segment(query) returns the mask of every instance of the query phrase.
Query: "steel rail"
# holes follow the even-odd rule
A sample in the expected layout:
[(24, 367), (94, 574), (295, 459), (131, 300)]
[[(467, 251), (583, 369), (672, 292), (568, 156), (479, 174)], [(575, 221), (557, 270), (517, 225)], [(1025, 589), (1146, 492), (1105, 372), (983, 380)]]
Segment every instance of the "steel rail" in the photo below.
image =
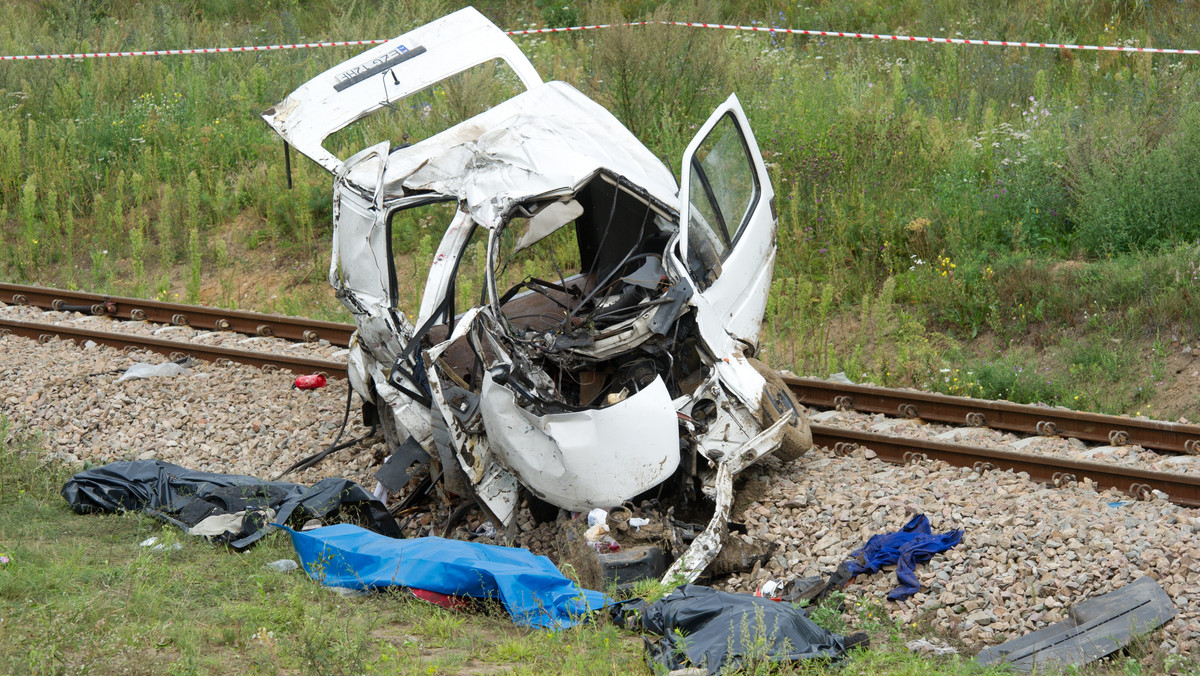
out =
[(28, 305), (49, 310), (75, 311), (127, 320), (143, 321), (241, 333), (249, 335), (275, 336), (289, 340), (311, 342), (323, 339), (342, 347), (348, 346), (354, 325), (245, 311), (183, 304), (5, 283), (0, 283), (0, 301), (17, 305)]
[(1200, 454), (1200, 425), (1147, 420), (1054, 408), (853, 384), (834, 383), (810, 378), (784, 377), (801, 404), (814, 407), (846, 409), (962, 425), (980, 426), (1032, 435), (1059, 436), (1118, 446), (1132, 444), (1155, 450), (1179, 453)]
[[(1032, 480), (1058, 485), (1087, 478), (1102, 487), (1119, 489), (1140, 500), (1149, 497), (1154, 489), (1166, 493), (1171, 501), (1189, 507), (1200, 507), (1200, 477), (1002, 450), (883, 435), (822, 425), (812, 425), (815, 444), (832, 448), (837, 452), (856, 446), (871, 448), (883, 460), (895, 463), (905, 463), (921, 459), (943, 460), (951, 464), (986, 471), (994, 469), (1027, 472)], [(0, 319), (0, 334), (5, 332), (45, 342), (55, 337), (77, 341), (89, 340), (112, 347), (145, 349), (173, 357), (185, 355), (212, 361), (226, 360), (260, 367), (274, 367), (305, 372), (322, 372), (331, 377), (346, 378), (345, 363), (306, 357), (242, 350), (160, 338), (53, 324)]]
[(879, 458), (894, 463), (906, 463), (927, 459), (941, 460), (958, 467), (969, 467), (977, 471), (1008, 470), (1027, 473), (1032, 480), (1057, 486), (1087, 478), (1103, 488), (1115, 488), (1137, 499), (1148, 499), (1155, 489), (1166, 494), (1171, 502), (1189, 507), (1200, 507), (1200, 477), (1011, 451), (976, 447), (926, 440), (891, 436), (814, 424), (811, 428), (815, 444), (832, 448), (837, 453), (855, 447), (869, 448), (877, 453)]
[(237, 349), (145, 336), (45, 323), (0, 319), (0, 333), (6, 332), (45, 342), (55, 337), (83, 342), (88, 340), (120, 349), (131, 348), (150, 350), (174, 358), (183, 355), (211, 361), (228, 361), (260, 367), (270, 367), (287, 369), (295, 372), (310, 373), (321, 372), (331, 377), (346, 378), (346, 363), (314, 358)]

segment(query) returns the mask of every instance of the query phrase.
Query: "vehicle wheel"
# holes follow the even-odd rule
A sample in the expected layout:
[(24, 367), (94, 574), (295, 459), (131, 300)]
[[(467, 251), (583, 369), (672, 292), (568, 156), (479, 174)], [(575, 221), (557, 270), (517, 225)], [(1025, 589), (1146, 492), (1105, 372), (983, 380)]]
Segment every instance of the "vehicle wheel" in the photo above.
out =
[(790, 411), (794, 413), (793, 420), (787, 425), (780, 447), (774, 454), (785, 462), (792, 462), (808, 452), (812, 446), (812, 435), (808, 419), (804, 409), (795, 398), (790, 389), (783, 381), (779, 373), (758, 359), (750, 358), (747, 360), (766, 381), (762, 396), (762, 403), (758, 415), (761, 424), (765, 427), (775, 423), (786, 412)]

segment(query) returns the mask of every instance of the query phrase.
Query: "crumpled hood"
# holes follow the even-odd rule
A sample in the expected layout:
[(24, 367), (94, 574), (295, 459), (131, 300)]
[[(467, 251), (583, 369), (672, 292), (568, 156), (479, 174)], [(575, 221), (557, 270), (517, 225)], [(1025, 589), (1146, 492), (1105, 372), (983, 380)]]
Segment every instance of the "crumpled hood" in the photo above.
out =
[[(609, 112), (566, 83), (549, 81), (410, 147), (392, 151), (383, 178), (383, 200), (429, 191), (454, 197), (464, 202), (475, 222), (494, 228), (515, 204), (531, 198), (570, 193), (602, 168), (627, 178), (673, 209), (679, 186), (670, 170)], [(376, 170), (368, 163), (351, 171), (348, 179), (367, 188), (376, 180)]]

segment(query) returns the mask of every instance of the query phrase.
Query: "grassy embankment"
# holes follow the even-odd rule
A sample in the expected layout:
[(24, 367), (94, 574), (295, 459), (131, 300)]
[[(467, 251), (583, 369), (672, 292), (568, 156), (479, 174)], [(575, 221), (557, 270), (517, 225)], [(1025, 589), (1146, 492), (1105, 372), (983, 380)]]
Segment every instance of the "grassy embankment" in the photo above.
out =
[[(447, 611), (396, 592), (345, 598), (312, 582), (302, 572), (280, 573), (265, 566), (269, 561), (296, 557), (285, 534), (274, 533), (246, 553), (232, 553), (137, 514), (79, 516), (73, 513), (58, 493), (73, 469), (42, 461), (39, 440), (18, 431), (0, 417), (0, 554), (9, 560), (0, 566), (0, 672), (42, 674), (121, 673), (140, 674), (241, 673), (384, 674), (483, 673), (612, 674), (651, 673), (644, 661), (641, 639), (604, 619), (557, 633), (515, 628), (501, 609), (472, 613)], [(990, 674), (960, 657), (930, 659), (905, 652), (903, 643), (928, 629), (891, 624), (879, 602), (865, 602), (847, 618), (829, 609), (815, 609), (812, 617), (834, 631), (870, 631), (874, 648), (857, 652), (840, 674), (900, 673)], [(1135, 670), (1158, 659), (1139, 649), (1136, 657), (1122, 657), (1120, 663)], [(779, 668), (757, 663), (748, 666), (751, 673), (779, 673)], [(138, 544), (153, 535), (167, 548), (159, 551)], [(799, 673), (826, 673), (823, 665), (798, 665)]]
[[(694, 128), (730, 90), (740, 94), (773, 170), (780, 207), (780, 254), (764, 343), (771, 362), (807, 375), (846, 370), (854, 379), (1106, 411), (1176, 416), (1195, 408), (1194, 394), (1160, 394), (1177, 369), (1166, 357), (1181, 344), (1196, 341), (1200, 248), (1200, 85), (1196, 58), (870, 42), (651, 27), (517, 39), (545, 77), (566, 80), (604, 103), (673, 167)], [(324, 285), (330, 216), (327, 175), (305, 160), (295, 162), (295, 190), (284, 190), (282, 146), (257, 116), (295, 86), (353, 53), (349, 48), (274, 53), (13, 63), (0, 67), (0, 278), (329, 317), (342, 316)], [(503, 27), (641, 16), (716, 19), (800, 27), (1107, 44), (1191, 46), (1200, 12), (1192, 3), (1105, 0), (1087, 4), (1025, 0), (993, 9), (960, 2), (907, 2), (797, 6), (631, 2), (589, 5), (492, 2), (482, 8)], [(0, 49), (4, 53), (254, 44), (393, 35), (453, 8), (452, 3), (368, 7), (358, 3), (258, 3), (206, 0), (174, 5), (56, 0), (12, 5)], [(414, 269), (407, 306), (414, 307), (421, 273), (444, 223), (405, 222), (396, 245)], [(362, 147), (381, 126), (366, 124), (336, 141), (341, 152)], [(421, 138), (423, 125), (410, 119), (410, 138)]]

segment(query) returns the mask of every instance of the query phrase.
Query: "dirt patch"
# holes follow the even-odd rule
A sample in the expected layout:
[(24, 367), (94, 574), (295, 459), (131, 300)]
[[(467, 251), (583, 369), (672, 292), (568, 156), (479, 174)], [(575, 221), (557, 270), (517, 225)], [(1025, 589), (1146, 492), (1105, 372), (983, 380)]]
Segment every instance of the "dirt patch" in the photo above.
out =
[(1150, 398), (1148, 413), (1151, 417), (1183, 422), (1200, 422), (1200, 349), (1195, 347), (1171, 345), (1171, 352), (1165, 357), (1165, 379)]

